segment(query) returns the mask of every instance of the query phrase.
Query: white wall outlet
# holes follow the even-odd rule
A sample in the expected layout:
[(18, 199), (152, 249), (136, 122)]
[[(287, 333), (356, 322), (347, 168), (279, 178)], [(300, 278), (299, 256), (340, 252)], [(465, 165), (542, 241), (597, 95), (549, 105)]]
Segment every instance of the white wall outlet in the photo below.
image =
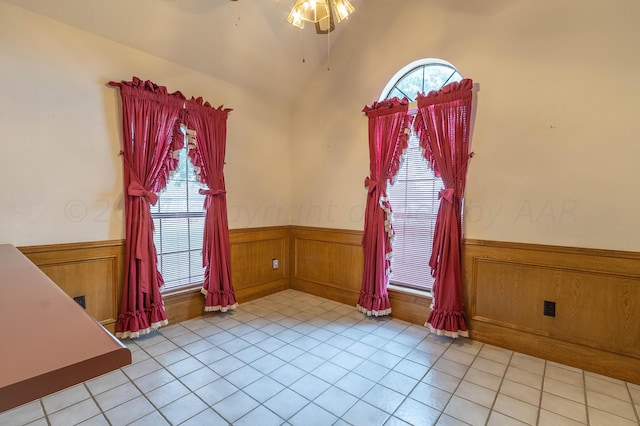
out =
[(279, 263), (278, 259), (274, 259), (276, 258), (272, 259), (272, 268), (274, 269), (278, 269), (279, 265)]

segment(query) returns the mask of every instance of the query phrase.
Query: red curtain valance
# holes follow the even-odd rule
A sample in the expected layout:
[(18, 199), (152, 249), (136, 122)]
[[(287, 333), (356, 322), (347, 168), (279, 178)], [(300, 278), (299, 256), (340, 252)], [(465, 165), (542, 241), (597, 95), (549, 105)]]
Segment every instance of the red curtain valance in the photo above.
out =
[[(472, 92), (473, 82), (469, 79), (464, 79), (460, 81), (451, 83), (436, 91), (432, 91), (425, 95), (421, 93), (416, 100), (417, 102), (418, 111), (422, 111), (431, 106), (447, 104), (450, 108), (455, 108), (459, 109), (459, 113), (466, 115), (467, 111), (470, 113), (472, 98)], [(425, 152), (424, 154), (436, 176), (441, 177), (439, 166), (434, 161), (433, 151), (429, 145), (423, 142), (421, 145)], [(414, 124), (414, 128), (422, 142), (424, 135), (423, 129), (426, 129), (425, 118), (422, 113), (417, 113)]]
[(399, 112), (404, 112), (408, 111), (409, 102), (407, 98), (402, 98), (394, 97), (394, 98), (377, 101), (371, 104), (364, 107), (363, 111), (369, 118), (378, 116), (382, 115), (386, 115)]

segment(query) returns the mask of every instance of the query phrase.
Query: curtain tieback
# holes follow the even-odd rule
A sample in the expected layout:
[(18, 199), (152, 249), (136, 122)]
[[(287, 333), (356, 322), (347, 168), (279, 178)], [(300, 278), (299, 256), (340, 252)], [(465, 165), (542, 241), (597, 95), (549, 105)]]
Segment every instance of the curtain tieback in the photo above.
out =
[(439, 199), (444, 199), (450, 203), (453, 204), (453, 200), (455, 195), (455, 192), (453, 188), (445, 188), (447, 189), (440, 190), (438, 195)]
[(367, 188), (368, 192), (369, 193), (373, 192), (376, 188), (378, 185), (378, 181), (374, 180), (369, 177), (366, 177), (364, 183), (365, 188)]
[(152, 205), (156, 204), (158, 200), (158, 195), (153, 192), (146, 190), (138, 181), (132, 180), (128, 188), (128, 195), (140, 197), (144, 198), (147, 201)]
[(204, 195), (206, 196), (204, 204), (204, 208), (208, 210), (210, 206), (212, 197), (220, 196), (226, 194), (226, 191), (222, 189), (200, 189), (198, 194)]

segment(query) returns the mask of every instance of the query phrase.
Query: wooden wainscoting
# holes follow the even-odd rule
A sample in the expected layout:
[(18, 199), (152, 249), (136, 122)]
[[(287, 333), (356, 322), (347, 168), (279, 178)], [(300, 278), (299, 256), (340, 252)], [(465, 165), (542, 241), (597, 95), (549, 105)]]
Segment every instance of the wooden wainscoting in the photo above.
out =
[[(291, 230), (291, 288), (354, 306), (357, 304), (362, 281), (363, 266), (362, 231), (293, 226)], [(393, 317), (413, 323), (423, 325), (429, 313), (430, 298), (423, 294), (396, 289), (389, 289)]]
[[(230, 230), (231, 258), (232, 280), (238, 304), (289, 288), (289, 226), (264, 228), (238, 229)], [(204, 298), (199, 289), (166, 296), (163, 298), (168, 319), (171, 324), (204, 315)], [(272, 259), (277, 259), (279, 264), (277, 270), (272, 268)]]
[[(477, 340), (640, 384), (640, 253), (513, 243), (467, 240), (464, 244), (463, 254), (464, 260), (465, 304), (472, 338)], [(543, 315), (544, 301), (555, 302), (555, 317)]]
[[(361, 285), (363, 260), (360, 231), (302, 227), (279, 226), (275, 227), (230, 230), (232, 277), (237, 300), (241, 303), (286, 289), (291, 288), (351, 305), (355, 309)], [(125, 246), (123, 240), (21, 247), (20, 250), (71, 297), (84, 295), (88, 312), (103, 324), (109, 331), (114, 332), (121, 301), (124, 278), (124, 260)], [(428, 316), (431, 299), (427, 295), (390, 288), (389, 292), (393, 317), (422, 325)], [(167, 317), (172, 324), (200, 316), (204, 311), (204, 298), (197, 289), (163, 296)], [(279, 264), (277, 270), (272, 268), (272, 259), (277, 259)]]
[(18, 249), (71, 297), (85, 296), (86, 310), (108, 330), (115, 333), (115, 323), (118, 315), (122, 291), (122, 285), (124, 273), (124, 240), (111, 241), (62, 244), (21, 247)]
[[(24, 254), (71, 297), (85, 295), (86, 310), (111, 332), (115, 333), (115, 325), (119, 312), (124, 281), (125, 245), (123, 240), (19, 247), (20, 251)], [(289, 226), (230, 230), (232, 277), (237, 301), (241, 303), (289, 288)], [(204, 298), (198, 290), (169, 295), (163, 298), (168, 319), (171, 324), (200, 316), (204, 311)], [(279, 269), (272, 269), (272, 259), (278, 259)]]

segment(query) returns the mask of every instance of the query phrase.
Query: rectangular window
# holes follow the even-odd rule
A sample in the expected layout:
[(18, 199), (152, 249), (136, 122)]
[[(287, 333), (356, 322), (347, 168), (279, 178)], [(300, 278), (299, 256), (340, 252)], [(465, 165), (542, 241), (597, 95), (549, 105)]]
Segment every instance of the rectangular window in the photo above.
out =
[(202, 251), (205, 219), (204, 198), (198, 191), (206, 186), (198, 181), (192, 165), (187, 156), (187, 143), (185, 135), (185, 147), (180, 151), (179, 162), (178, 166), (168, 179), (166, 188), (160, 193), (157, 205), (150, 208), (154, 222), (154, 237), (158, 258), (158, 268), (164, 279), (164, 285), (160, 291), (164, 293), (169, 293), (201, 286), (204, 279), (204, 269), (202, 265)]
[(393, 243), (392, 272), (390, 276), (390, 282), (397, 285), (430, 291), (433, 285), (433, 279), (429, 262), (431, 255), (436, 220), (440, 202), (438, 195), (443, 186), (442, 180), (434, 175), (423, 156), (417, 136), (412, 132), (406, 153), (395, 183), (388, 187), (388, 196), (393, 212), (395, 237)]

